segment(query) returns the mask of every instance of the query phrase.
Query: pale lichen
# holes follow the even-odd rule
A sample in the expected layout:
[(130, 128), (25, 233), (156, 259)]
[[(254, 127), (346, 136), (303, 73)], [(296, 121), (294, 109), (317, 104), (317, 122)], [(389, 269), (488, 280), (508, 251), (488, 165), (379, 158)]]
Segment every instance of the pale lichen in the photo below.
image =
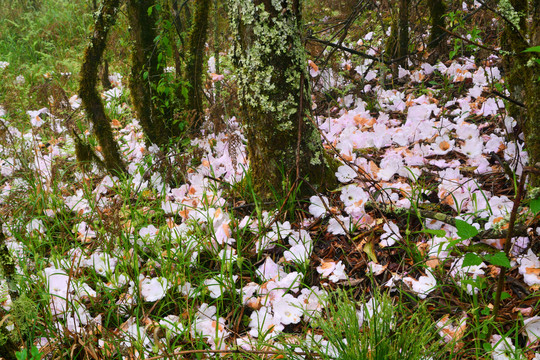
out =
[[(253, 1), (245, 0), (229, 0), (231, 26), (234, 38), (240, 38), (239, 29), (245, 27), (249, 27), (250, 36), (243, 36), (246, 43), (240, 44), (241, 49), (236, 49), (238, 82), (239, 87), (244, 90), (243, 95), (244, 101), (252, 107), (274, 115), (284, 119), (295, 113), (298, 107), (297, 99), (289, 93), (285, 98), (274, 95), (280, 91), (275, 87), (279, 76), (283, 76), (289, 88), (299, 91), (301, 74), (299, 69), (304, 69), (305, 57), (298, 39), (296, 19), (289, 12), (283, 10), (283, 2), (289, 9), (293, 2), (289, 0), (285, 2), (273, 0), (272, 5), (278, 16), (272, 16), (265, 8), (264, 4), (256, 5)], [(290, 60), (292, 65), (286, 69), (284, 74), (280, 74), (268, 59), (285, 53)], [(289, 129), (288, 125), (283, 127), (284, 131)]]
[(516, 11), (512, 5), (509, 0), (500, 0), (499, 3), (498, 8), (501, 14), (502, 15), (518, 30), (520, 30), (520, 21), (521, 17), (519, 13)]
[[(234, 56), (239, 93), (242, 100), (242, 109), (248, 142), (248, 150), (252, 174), (259, 184), (265, 181), (277, 191), (287, 188), (284, 184), (291, 184), (296, 170), (316, 187), (322, 184), (332, 186), (332, 180), (326, 175), (328, 166), (318, 131), (308, 118), (311, 105), (305, 50), (302, 43), (299, 4), (294, 0), (228, 0), (232, 36), (235, 41)], [(257, 189), (260, 195), (265, 196), (265, 189)]]

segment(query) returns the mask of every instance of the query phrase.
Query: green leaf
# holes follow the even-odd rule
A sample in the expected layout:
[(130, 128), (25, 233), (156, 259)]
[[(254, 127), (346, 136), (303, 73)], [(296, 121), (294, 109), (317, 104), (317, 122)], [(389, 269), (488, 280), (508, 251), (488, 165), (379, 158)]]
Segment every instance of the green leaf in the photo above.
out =
[(446, 235), (446, 231), (444, 230), (426, 229), (424, 229), (422, 230), (414, 233), (424, 233), (433, 235), (439, 237), (445, 237)]
[(375, 262), (376, 264), (378, 261), (376, 255), (373, 248), (373, 243), (371, 242), (367, 242), (364, 246), (362, 250), (367, 254), (371, 261)]
[(463, 239), (467, 239), (472, 238), (478, 234), (478, 230), (473, 226), (465, 221), (458, 219), (456, 221), (457, 234), (459, 237)]
[(492, 347), (490, 343), (488, 342), (484, 342), (483, 344), (483, 348), (486, 353), (491, 353), (492, 349)]
[(150, 6), (147, 11), (148, 12), (148, 16), (151, 16), (153, 9), (153, 8), (154, 7)]
[(20, 360), (27, 360), (27, 350), (28, 349), (24, 348), (23, 349), (15, 353), (17, 359)]
[(486, 260), (490, 262), (490, 263), (494, 265), (503, 267), (510, 268), (510, 261), (504, 252), (499, 252), (493, 255), (486, 256)]
[(41, 358), (41, 354), (39, 350), (36, 346), (32, 346), (31, 351), (32, 359), (35, 360), (40, 360)]
[(457, 240), (453, 240), (449, 241), (449, 248), (451, 248), (460, 243), (463, 242), (463, 239), (455, 239)]
[(531, 47), (523, 51), (524, 52), (540, 52), (540, 46), (533, 46), (535, 47)]
[(480, 265), (482, 262), (483, 261), (481, 257), (474, 253), (467, 253), (463, 261), (462, 268), (464, 267), (475, 266)]
[(533, 199), (535, 200), (531, 200), (530, 204), (530, 208), (533, 213), (534, 214), (536, 215), (540, 210), (540, 199)]

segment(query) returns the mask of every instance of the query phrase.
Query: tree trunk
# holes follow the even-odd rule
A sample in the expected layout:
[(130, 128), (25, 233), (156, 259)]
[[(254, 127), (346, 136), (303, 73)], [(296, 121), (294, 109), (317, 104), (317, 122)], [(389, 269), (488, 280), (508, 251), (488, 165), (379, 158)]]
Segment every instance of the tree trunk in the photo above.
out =
[[(525, 34), (534, 35), (538, 33), (538, 21), (534, 20), (530, 29), (527, 28), (526, 17), (528, 6), (527, 1), (521, 0), (511, 0), (510, 2), (516, 13), (520, 15), (519, 29), (512, 25), (507, 24), (501, 38), (501, 47), (508, 53), (503, 58), (503, 64), (506, 74), (507, 83), (513, 97), (522, 102), (527, 106), (526, 110), (509, 103), (508, 108), (509, 113), (521, 123), (525, 139), (525, 143), (529, 157), (529, 164), (534, 165), (540, 162), (540, 101), (540, 83), (538, 79), (540, 75), (540, 70), (538, 64), (528, 65), (534, 55), (522, 52), (530, 46), (521, 34)], [(532, 186), (540, 186), (540, 177), (533, 174), (531, 180)], [(533, 4), (538, 4), (538, 0), (535, 0)]]
[(209, 12), (211, 4), (211, 0), (196, 0), (194, 18), (188, 41), (188, 56), (186, 68), (186, 75), (190, 85), (188, 92), (188, 110), (195, 112), (195, 122), (193, 130), (197, 130), (202, 121), (203, 109), (203, 65), (205, 45), (207, 36)]
[(540, 44), (540, 0), (534, 0), (532, 4), (532, 21), (533, 21), (531, 29), (531, 37), (532, 45), (535, 46), (539, 46)]
[(86, 115), (93, 124), (95, 133), (102, 150), (105, 165), (108, 171), (113, 172), (125, 172), (125, 167), (120, 156), (117, 143), (114, 139), (109, 120), (106, 115), (103, 104), (96, 88), (98, 77), (98, 67), (101, 62), (102, 57), (106, 44), (106, 40), (108, 32), (115, 22), (119, 3), (120, 0), (104, 0), (98, 12), (95, 23), (95, 27), (91, 41), (85, 52), (81, 70), (80, 87), (79, 92)]
[(172, 106), (166, 102), (167, 94), (161, 94), (156, 91), (159, 82), (163, 76), (163, 69), (160, 65), (158, 59), (159, 52), (154, 41), (156, 34), (157, 13), (155, 9), (149, 13), (149, 8), (155, 4), (155, 0), (128, 0), (128, 15), (133, 43), (131, 61), (131, 74), (129, 84), (133, 106), (136, 112), (142, 128), (151, 142), (161, 146), (168, 144), (171, 137), (179, 135), (179, 127), (172, 124)]
[[(446, 41), (443, 36), (445, 33), (443, 29), (445, 28), (445, 21), (444, 17), (446, 10), (446, 6), (443, 0), (428, 0), (429, 7), (431, 20), (431, 31), (430, 36), (428, 42), (430, 49), (435, 50), (436, 55), (444, 53), (446, 46)], [(439, 56), (434, 56), (431, 62), (435, 62), (435, 60)]]
[[(403, 57), (408, 54), (409, 36), (409, 29), (408, 31), (409, 23), (409, 0), (400, 0), (399, 9), (399, 50), (398, 57)], [(400, 65), (404, 68), (408, 68), (408, 59), (406, 58), (400, 61)]]
[(99, 76), (100, 74), (100, 79), (102, 86), (104, 90), (108, 90), (112, 88), (112, 85), (109, 79), (109, 68), (108, 61), (104, 59)]
[[(307, 80), (305, 52), (300, 35), (300, 0), (286, 0), (278, 2), (270, 0), (229, 0), (229, 8), (232, 34), (235, 42), (235, 59), (237, 70), (239, 90), (242, 101), (242, 112), (246, 130), (251, 173), (256, 192), (263, 198), (267, 199), (271, 197), (273, 191), (283, 194), (287, 191), (286, 187), (300, 177), (307, 179), (314, 186), (319, 188), (323, 185), (331, 186), (334, 179), (334, 172), (328, 171), (329, 165), (317, 130), (307, 115), (311, 107), (309, 84)], [(307, 186), (301, 190), (307, 194)]]

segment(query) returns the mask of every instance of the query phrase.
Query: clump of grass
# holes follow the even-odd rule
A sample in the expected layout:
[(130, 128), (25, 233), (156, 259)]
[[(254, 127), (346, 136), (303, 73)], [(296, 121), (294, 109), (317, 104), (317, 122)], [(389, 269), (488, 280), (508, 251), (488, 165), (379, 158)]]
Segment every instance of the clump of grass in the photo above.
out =
[[(445, 358), (444, 353), (445, 347), (440, 341), (436, 324), (431, 318), (425, 305), (421, 304), (412, 313), (399, 301), (395, 301), (386, 293), (374, 293), (372, 298), (367, 301), (363, 300), (358, 303), (352, 300), (349, 293), (342, 291), (337, 291), (333, 296), (333, 300), (328, 302), (325, 316), (317, 318), (314, 326), (322, 331), (322, 335), (312, 335), (300, 346), (318, 358), (325, 359), (369, 359), (373, 360), (380, 359), (409, 359), (413, 360)], [(294, 351), (290, 350), (290, 355), (294, 358)]]

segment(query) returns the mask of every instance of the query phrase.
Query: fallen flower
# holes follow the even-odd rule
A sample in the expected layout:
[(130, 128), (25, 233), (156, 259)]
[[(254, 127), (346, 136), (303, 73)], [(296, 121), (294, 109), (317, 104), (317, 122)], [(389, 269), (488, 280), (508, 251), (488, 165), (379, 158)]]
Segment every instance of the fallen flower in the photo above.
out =
[(147, 278), (143, 279), (140, 283), (140, 291), (141, 295), (145, 301), (150, 302), (154, 302), (161, 299), (165, 297), (167, 290), (169, 286), (168, 280), (162, 277), (151, 278), (151, 279)]

